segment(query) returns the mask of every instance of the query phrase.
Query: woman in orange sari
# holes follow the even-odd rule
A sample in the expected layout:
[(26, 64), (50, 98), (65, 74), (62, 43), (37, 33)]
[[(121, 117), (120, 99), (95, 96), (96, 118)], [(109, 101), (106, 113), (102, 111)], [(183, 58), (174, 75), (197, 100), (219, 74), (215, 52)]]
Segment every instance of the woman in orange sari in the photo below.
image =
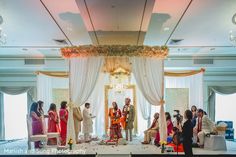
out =
[[(59, 134), (59, 118), (57, 113), (56, 106), (54, 103), (51, 103), (50, 106), (48, 113), (48, 133), (53, 132), (58, 132)], [(57, 140), (56, 138), (49, 138), (48, 141), (48, 145), (56, 145), (58, 141)]]
[(61, 138), (61, 145), (66, 145), (67, 129), (68, 114), (68, 110), (66, 109), (67, 105), (67, 102), (66, 101), (62, 101), (61, 103), (61, 107), (59, 112), (60, 120), (61, 134), (60, 132)]
[(122, 138), (121, 129), (120, 121), (121, 115), (121, 111), (118, 107), (117, 103), (115, 102), (113, 102), (112, 105), (113, 107), (109, 109), (110, 125), (110, 140), (119, 140), (117, 139)]

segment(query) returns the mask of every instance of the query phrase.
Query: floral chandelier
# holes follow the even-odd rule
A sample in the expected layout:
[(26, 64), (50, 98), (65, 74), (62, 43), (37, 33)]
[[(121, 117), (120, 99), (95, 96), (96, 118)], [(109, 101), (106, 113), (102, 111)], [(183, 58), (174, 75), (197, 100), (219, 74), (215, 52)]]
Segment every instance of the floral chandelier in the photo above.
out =
[(151, 57), (162, 58), (166, 58), (168, 54), (168, 47), (166, 46), (152, 46), (154, 47), (148, 46), (147, 46), (127, 45), (85, 45), (81, 46), (77, 46), (67, 47), (61, 48), (61, 53), (64, 58), (83, 57), (101, 56), (108, 57), (121, 57), (125, 56), (130, 57)]

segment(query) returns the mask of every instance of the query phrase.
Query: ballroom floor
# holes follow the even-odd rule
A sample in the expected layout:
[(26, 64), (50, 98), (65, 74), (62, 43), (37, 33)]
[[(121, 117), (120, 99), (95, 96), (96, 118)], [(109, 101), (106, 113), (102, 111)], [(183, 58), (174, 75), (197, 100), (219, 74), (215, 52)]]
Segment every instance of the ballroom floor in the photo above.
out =
[[(131, 143), (127, 145), (121, 145), (117, 146), (109, 145), (110, 146), (104, 145), (98, 145), (98, 141), (94, 141), (90, 143), (85, 143), (77, 145), (75, 145), (72, 151), (64, 150), (65, 151), (60, 151), (55, 147), (48, 147), (43, 149), (37, 150), (38, 149), (27, 150), (27, 143), (26, 139), (22, 139), (24, 140), (20, 140), (8, 143), (2, 144), (0, 144), (0, 155), (36, 155), (36, 154), (40, 155), (44, 155), (69, 154), (98, 154), (98, 156), (107, 156), (116, 154), (120, 156), (127, 156), (130, 154), (161, 154), (160, 148), (157, 147), (153, 145), (144, 145), (140, 144), (141, 140), (142, 139), (136, 139)], [(235, 154), (236, 156), (236, 142), (233, 142), (227, 141), (227, 151), (212, 151), (198, 148), (194, 148), (193, 151), (195, 155), (210, 154), (208, 155), (229, 154)], [(168, 153), (171, 154), (177, 154), (175, 153)]]

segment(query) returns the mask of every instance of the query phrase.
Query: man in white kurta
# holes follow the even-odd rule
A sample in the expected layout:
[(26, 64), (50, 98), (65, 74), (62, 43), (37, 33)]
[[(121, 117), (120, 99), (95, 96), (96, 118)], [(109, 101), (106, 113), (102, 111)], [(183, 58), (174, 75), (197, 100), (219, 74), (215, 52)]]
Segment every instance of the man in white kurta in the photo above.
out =
[(209, 133), (217, 131), (216, 130), (216, 128), (214, 122), (209, 119), (208, 116), (203, 114), (204, 111), (201, 109), (199, 109), (197, 113), (198, 114), (198, 118), (197, 118), (195, 127), (194, 128), (194, 134), (197, 135), (197, 136), (199, 140), (199, 146), (202, 147), (204, 146), (205, 135)]
[(92, 115), (89, 109), (90, 109), (90, 105), (89, 103), (85, 103), (85, 107), (83, 111), (83, 128), (84, 138), (85, 142), (90, 142), (91, 138), (90, 140), (90, 133), (94, 132), (93, 131), (93, 126)]

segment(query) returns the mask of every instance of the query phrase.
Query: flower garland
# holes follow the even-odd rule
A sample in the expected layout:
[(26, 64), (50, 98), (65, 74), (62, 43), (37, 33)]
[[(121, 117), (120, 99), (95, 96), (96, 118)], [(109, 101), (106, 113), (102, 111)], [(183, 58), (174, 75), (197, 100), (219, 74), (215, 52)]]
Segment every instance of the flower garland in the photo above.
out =
[(140, 57), (150, 57), (165, 58), (168, 54), (168, 47), (166, 46), (160, 46), (162, 47), (156, 46), (152, 47), (148, 46), (144, 46), (126, 45), (84, 45), (82, 46), (77, 46), (67, 47), (61, 48), (61, 53), (64, 58), (83, 57), (100, 56), (113, 57), (117, 56), (122, 57), (122, 56), (135, 57), (135, 56)]

